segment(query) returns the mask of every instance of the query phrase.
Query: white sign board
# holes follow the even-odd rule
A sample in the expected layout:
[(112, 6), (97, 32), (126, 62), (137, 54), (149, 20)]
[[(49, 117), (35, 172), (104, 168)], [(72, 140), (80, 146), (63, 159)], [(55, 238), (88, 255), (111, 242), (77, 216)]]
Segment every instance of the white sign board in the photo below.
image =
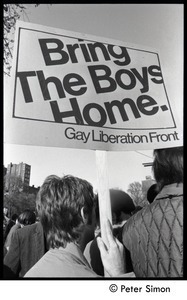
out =
[(13, 83), (6, 105), (6, 119), (5, 142), (11, 143), (46, 146), (106, 150), (129, 150), (162, 148), (182, 145), (182, 133), (168, 97), (158, 53), (145, 47), (132, 45), (119, 41), (28, 23), (18, 21), (15, 40), (12, 75)]

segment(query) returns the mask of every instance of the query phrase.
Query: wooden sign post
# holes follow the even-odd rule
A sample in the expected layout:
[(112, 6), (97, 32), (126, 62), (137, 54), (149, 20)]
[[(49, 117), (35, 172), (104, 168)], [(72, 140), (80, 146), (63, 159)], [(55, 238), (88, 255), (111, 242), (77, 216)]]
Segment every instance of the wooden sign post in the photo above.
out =
[(99, 209), (101, 235), (104, 241), (106, 241), (104, 228), (104, 221), (108, 218), (112, 225), (111, 201), (110, 200), (110, 195), (108, 185), (108, 179), (107, 160), (107, 152), (105, 151), (96, 150), (96, 163), (97, 171), (98, 189)]

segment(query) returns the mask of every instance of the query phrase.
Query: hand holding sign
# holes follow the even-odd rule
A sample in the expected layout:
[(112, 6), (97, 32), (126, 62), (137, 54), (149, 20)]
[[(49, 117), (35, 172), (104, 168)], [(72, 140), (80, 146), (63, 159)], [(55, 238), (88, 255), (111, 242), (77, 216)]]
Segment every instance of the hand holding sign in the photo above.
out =
[(124, 266), (124, 248), (122, 244), (120, 243), (118, 239), (113, 236), (111, 223), (107, 219), (105, 222), (105, 243), (101, 237), (98, 237), (97, 240), (98, 245), (101, 255), (102, 260), (104, 267), (104, 268), (108, 274), (108, 275), (112, 277), (119, 276), (125, 273)]

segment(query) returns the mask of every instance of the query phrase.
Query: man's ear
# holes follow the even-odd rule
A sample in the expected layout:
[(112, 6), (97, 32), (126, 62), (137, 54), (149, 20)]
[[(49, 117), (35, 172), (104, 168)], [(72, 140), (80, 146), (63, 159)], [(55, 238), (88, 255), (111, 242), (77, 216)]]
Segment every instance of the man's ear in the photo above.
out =
[(83, 206), (81, 209), (81, 216), (83, 220), (83, 221), (86, 225), (88, 222), (88, 217), (86, 213), (85, 215), (84, 208)]

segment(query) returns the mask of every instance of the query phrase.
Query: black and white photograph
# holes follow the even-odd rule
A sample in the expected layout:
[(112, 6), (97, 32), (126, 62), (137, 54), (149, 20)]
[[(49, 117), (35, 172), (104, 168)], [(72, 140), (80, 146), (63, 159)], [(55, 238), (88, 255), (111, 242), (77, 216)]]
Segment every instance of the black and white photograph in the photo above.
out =
[[(184, 35), (184, 3), (133, 3), (94, 3), (51, 3), (41, 4), (3, 3), (3, 10), (3, 215), (3, 269), (1, 277), (5, 288), (9, 289), (10, 280), (19, 292), (20, 283), (26, 290), (38, 286), (45, 289), (46, 299), (59, 296), (60, 288), (65, 289), (71, 298), (81, 296), (84, 286), (97, 297), (121, 297), (128, 296), (132, 298), (164, 295), (165, 299), (176, 299), (176, 293), (184, 287), (185, 275), (183, 256), (184, 219), (183, 214), (183, 151)], [(18, 292), (10, 289), (10, 294), (17, 300)]]

